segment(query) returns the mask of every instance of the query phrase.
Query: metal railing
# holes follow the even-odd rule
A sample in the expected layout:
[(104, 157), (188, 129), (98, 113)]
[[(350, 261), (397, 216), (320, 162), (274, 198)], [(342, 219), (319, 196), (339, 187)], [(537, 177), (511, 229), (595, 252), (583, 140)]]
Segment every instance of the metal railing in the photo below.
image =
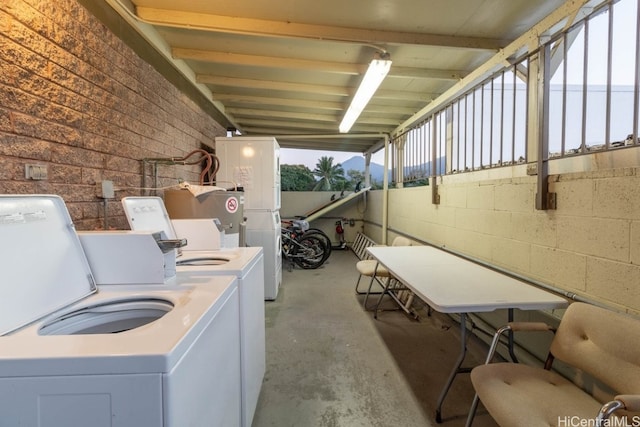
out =
[[(640, 9), (637, 0), (609, 0), (603, 2), (588, 15), (549, 38), (535, 50), (528, 53), (453, 100), (431, 116), (391, 141), (392, 182), (405, 185), (427, 185), (429, 177), (515, 165), (529, 162), (530, 144), (548, 143), (548, 158), (553, 159), (639, 145), (638, 130), (640, 122)], [(545, 88), (537, 102), (548, 105), (548, 111), (538, 116), (529, 111), (532, 93), (536, 93), (538, 87)], [(546, 129), (547, 135), (537, 135), (537, 141), (528, 141), (529, 128), (534, 125), (539, 129)], [(544, 76), (547, 80), (543, 86), (537, 76)], [(551, 58), (541, 63), (539, 57)], [(545, 65), (549, 68), (538, 74)]]

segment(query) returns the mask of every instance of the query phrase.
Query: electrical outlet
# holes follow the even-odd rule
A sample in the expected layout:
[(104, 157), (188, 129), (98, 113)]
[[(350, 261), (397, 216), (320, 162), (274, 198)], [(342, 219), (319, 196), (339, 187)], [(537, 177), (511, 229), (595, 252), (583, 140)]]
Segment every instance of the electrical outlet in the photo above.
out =
[(115, 197), (115, 192), (113, 182), (107, 180), (103, 180), (103, 181), (96, 183), (96, 193), (97, 197), (105, 199), (110, 199)]
[(47, 165), (27, 164), (25, 166), (25, 178), (35, 180), (44, 180), (48, 179), (48, 174)]

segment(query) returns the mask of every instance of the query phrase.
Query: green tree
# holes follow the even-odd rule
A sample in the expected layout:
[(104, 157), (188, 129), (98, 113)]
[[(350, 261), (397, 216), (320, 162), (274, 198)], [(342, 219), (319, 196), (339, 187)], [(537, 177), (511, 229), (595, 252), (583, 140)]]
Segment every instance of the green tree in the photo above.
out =
[(309, 168), (303, 165), (289, 165), (283, 164), (281, 167), (281, 191), (308, 191), (312, 189), (316, 181), (313, 174)]
[(349, 178), (348, 183), (347, 190), (355, 190), (359, 182), (361, 189), (364, 185), (365, 179), (364, 172), (353, 169), (346, 171)]
[(313, 189), (315, 191), (321, 191), (340, 190), (344, 189), (346, 181), (343, 168), (339, 163), (335, 165), (333, 163), (334, 157), (322, 156), (316, 164), (316, 167), (313, 171), (313, 175), (320, 178), (317, 182)]

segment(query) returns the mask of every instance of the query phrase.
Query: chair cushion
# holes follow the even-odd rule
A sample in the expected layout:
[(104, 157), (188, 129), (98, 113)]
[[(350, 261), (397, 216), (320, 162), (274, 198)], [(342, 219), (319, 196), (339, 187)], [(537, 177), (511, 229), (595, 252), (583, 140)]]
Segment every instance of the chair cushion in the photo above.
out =
[(558, 359), (597, 378), (618, 394), (637, 394), (640, 390), (640, 340), (636, 338), (640, 335), (640, 323), (636, 318), (592, 305), (577, 302), (570, 305), (563, 317), (550, 347), (550, 352)]
[(356, 268), (361, 275), (369, 276), (373, 276), (374, 272), (377, 277), (389, 277), (389, 271), (381, 265), (378, 265), (377, 260), (362, 260), (357, 262)]
[(526, 426), (530, 427), (543, 426), (571, 425), (573, 419), (593, 420), (599, 411), (601, 403), (555, 372), (517, 363), (494, 363), (475, 367), (471, 373), (472, 383), (483, 405), (498, 424), (503, 427), (511, 426), (516, 427)]

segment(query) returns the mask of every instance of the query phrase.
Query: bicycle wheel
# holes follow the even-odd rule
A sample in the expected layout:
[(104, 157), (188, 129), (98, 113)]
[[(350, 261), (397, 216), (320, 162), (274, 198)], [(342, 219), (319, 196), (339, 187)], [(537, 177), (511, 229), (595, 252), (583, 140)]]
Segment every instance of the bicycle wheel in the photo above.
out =
[(322, 239), (325, 245), (325, 254), (323, 262), (327, 260), (331, 254), (332, 248), (332, 243), (330, 238), (324, 232), (319, 229), (311, 228), (306, 232), (302, 235), (305, 236), (310, 235), (318, 237)]
[(326, 247), (323, 239), (315, 235), (311, 235), (307, 236), (303, 235), (294, 245), (292, 258), (297, 265), (304, 269), (315, 269), (321, 266), (325, 260)]

